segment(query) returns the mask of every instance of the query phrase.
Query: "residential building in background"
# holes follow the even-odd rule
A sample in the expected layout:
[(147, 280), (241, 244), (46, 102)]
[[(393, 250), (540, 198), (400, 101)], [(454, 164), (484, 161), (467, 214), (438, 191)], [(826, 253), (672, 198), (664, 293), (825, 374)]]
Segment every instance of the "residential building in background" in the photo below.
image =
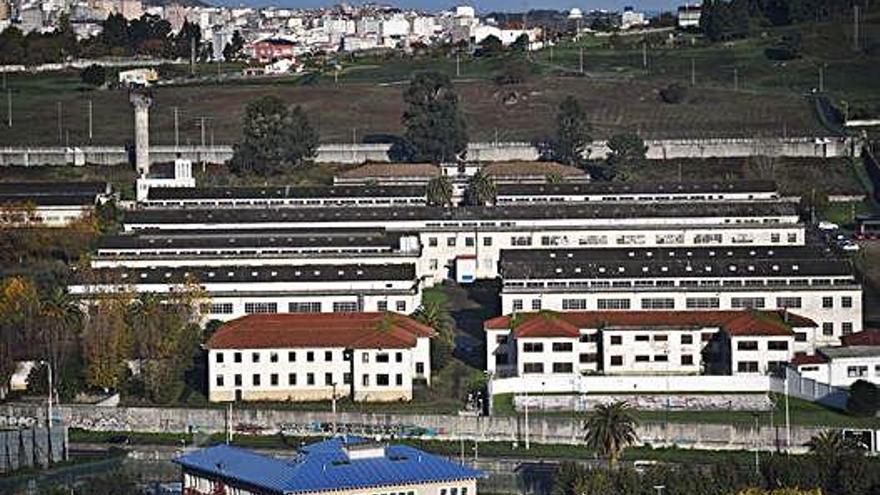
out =
[(435, 334), (434, 330), (405, 316), (387, 312), (359, 313), (355, 312), (319, 313), (304, 312), (296, 314), (263, 314), (246, 316), (226, 323), (207, 342), (209, 365), (208, 397), (211, 402), (262, 400), (291, 401), (311, 401), (346, 398), (356, 401), (374, 402), (407, 401), (412, 399), (414, 381), (430, 384), (430, 340)]

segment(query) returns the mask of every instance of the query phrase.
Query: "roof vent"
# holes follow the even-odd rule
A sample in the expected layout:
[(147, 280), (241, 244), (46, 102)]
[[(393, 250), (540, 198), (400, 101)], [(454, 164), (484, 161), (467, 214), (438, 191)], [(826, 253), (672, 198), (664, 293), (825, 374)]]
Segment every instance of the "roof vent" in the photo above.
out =
[(562, 269), (557, 267), (556, 269), (555, 267), (555, 273), (560, 274), (561, 274), (563, 270)]
[(795, 264), (796, 265), (792, 265), (792, 270), (794, 271), (798, 271), (799, 269), (799, 265)]

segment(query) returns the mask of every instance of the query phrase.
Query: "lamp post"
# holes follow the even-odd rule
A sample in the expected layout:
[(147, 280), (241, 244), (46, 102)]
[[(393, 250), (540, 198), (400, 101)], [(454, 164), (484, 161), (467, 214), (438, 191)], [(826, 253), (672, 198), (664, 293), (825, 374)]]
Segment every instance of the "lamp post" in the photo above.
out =
[(331, 409), (333, 423), (332, 430), (335, 437), (337, 433), (337, 395), (336, 390), (337, 384), (335, 381), (331, 384), (332, 386)]
[(48, 467), (52, 462), (52, 434), (53, 412), (52, 393), (53, 395), (53, 375), (51, 363), (48, 361), (40, 361), (40, 365), (45, 365), (47, 368), (48, 396), (47, 403), (47, 416), (46, 420), (48, 452), (46, 461)]

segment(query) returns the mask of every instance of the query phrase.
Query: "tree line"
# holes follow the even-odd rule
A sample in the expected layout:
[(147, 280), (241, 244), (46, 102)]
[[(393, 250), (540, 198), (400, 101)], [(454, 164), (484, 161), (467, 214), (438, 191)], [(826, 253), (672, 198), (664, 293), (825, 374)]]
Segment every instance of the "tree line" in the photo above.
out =
[[(0, 383), (8, 383), (17, 361), (32, 360), (37, 363), (29, 376), (29, 392), (48, 393), (48, 374), (51, 369), (54, 393), (64, 400), (72, 400), (79, 392), (98, 391), (120, 391), (129, 399), (169, 405), (182, 397), (188, 376), (194, 369), (207, 330), (200, 325), (204, 295), (196, 284), (183, 285), (168, 295), (136, 294), (127, 291), (95, 295), (97, 299), (81, 299), (59, 286), (42, 290), (28, 277), (16, 276), (0, 280)], [(87, 265), (79, 271), (89, 271)]]
[(783, 26), (811, 22), (820, 22), (846, 15), (851, 15), (853, 3), (837, 0), (703, 0), (701, 9), (700, 29), (709, 40), (716, 41), (745, 37), (749, 35), (752, 25), (767, 26)]

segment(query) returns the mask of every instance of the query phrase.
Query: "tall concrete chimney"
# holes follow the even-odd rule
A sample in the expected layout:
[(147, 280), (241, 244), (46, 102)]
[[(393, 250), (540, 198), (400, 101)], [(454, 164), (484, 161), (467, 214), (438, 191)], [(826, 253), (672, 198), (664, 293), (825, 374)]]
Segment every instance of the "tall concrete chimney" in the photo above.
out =
[(152, 102), (152, 98), (148, 93), (133, 91), (130, 95), (130, 100), (134, 107), (135, 156), (135, 163), (137, 172), (139, 177), (145, 177), (149, 174), (150, 168), (149, 145), (149, 108)]

